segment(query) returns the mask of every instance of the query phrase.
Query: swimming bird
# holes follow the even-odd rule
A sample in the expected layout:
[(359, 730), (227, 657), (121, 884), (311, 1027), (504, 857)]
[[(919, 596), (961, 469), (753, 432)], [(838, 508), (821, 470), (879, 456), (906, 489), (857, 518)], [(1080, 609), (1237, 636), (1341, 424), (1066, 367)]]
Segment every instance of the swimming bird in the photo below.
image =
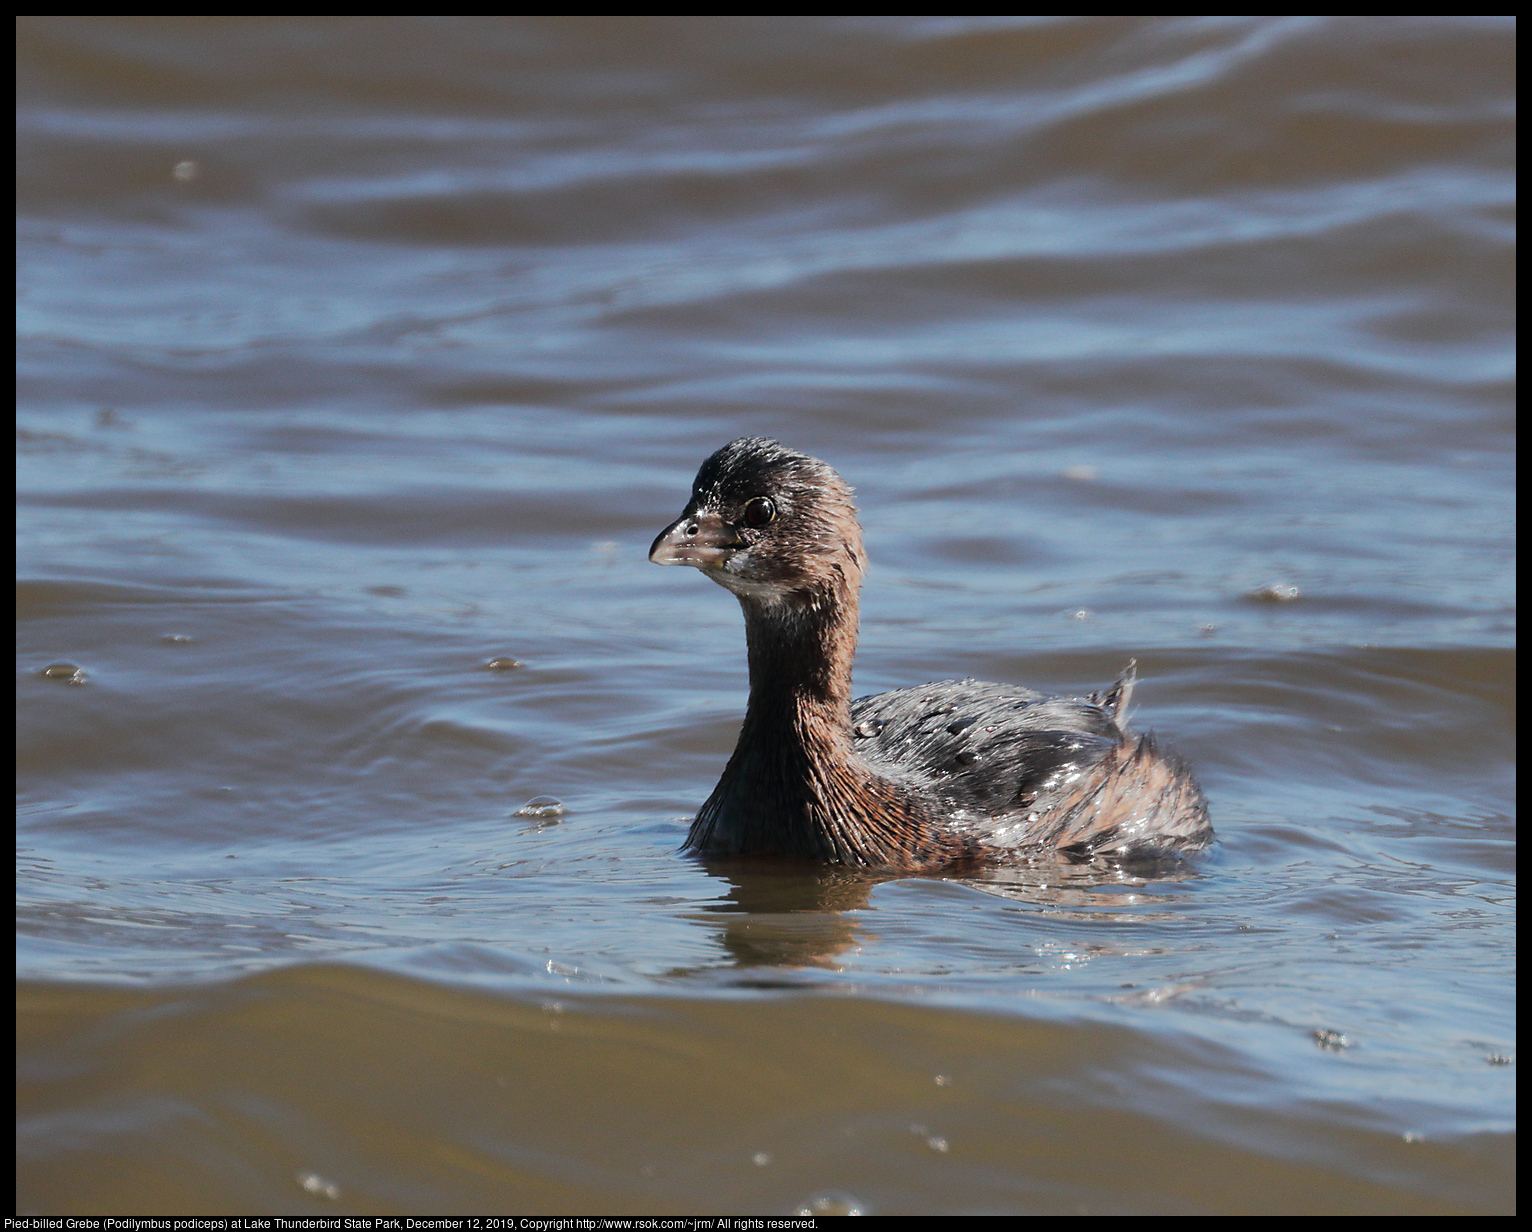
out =
[(1049, 696), (1017, 685), (951, 679), (852, 700), (850, 690), (865, 555), (852, 490), (829, 464), (765, 438), (749, 437), (728, 442), (701, 464), (683, 513), (655, 538), (649, 557), (656, 564), (692, 566), (736, 595), (744, 611), (750, 693), (736, 748), (690, 829), (686, 846), (706, 854), (772, 854), (872, 869), (930, 871), (1059, 856), (1072, 861), (1186, 853), (1212, 840), (1205, 798), (1189, 769), (1124, 722), (1136, 675), (1132, 662), (1112, 686), (1082, 698)]

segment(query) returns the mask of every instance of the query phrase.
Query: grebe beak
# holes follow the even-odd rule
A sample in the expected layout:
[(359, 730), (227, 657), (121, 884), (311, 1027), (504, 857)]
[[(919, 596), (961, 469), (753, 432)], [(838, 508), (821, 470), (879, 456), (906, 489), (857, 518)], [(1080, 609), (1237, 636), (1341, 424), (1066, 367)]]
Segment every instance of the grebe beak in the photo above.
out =
[(716, 513), (687, 513), (671, 524), (654, 541), (649, 554), (650, 562), (663, 565), (689, 565), (704, 569), (721, 567), (742, 544), (737, 538), (732, 527), (728, 526)]

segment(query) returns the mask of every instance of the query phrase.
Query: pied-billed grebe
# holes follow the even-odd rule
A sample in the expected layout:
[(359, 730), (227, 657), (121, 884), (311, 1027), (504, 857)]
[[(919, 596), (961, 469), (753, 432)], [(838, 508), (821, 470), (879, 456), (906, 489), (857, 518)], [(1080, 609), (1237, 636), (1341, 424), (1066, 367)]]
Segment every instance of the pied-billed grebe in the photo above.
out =
[(1050, 697), (1019, 686), (969, 681), (944, 681), (852, 700), (850, 685), (865, 557), (851, 489), (826, 463), (759, 437), (729, 442), (702, 464), (683, 514), (656, 538), (649, 556), (657, 564), (693, 566), (737, 595), (745, 613), (750, 696), (737, 747), (690, 829), (686, 845), (706, 853), (794, 855), (839, 864), (910, 870), (1032, 858), (1053, 851), (1075, 860), (1190, 851), (1205, 845), (1212, 835), (1203, 794), (1186, 766), (1156, 750), (1150, 736), (1129, 736), (1123, 721), (1135, 678), (1132, 663), (1111, 688), (1083, 699)]

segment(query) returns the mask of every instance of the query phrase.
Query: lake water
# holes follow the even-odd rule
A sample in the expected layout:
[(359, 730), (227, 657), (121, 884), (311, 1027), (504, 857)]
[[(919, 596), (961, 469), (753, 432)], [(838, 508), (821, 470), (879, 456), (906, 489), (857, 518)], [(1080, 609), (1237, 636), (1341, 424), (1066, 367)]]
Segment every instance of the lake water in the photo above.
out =
[[(44, 1213), (1505, 1213), (1514, 1209), (1513, 26), (1508, 18), (72, 18), (23, 18), (19, 28), (19, 1209)], [(857, 693), (964, 675), (1080, 693), (1139, 660), (1136, 720), (1182, 752), (1207, 789), (1218, 843), (1184, 867), (946, 880), (704, 862), (677, 849), (730, 752), (747, 691), (739, 607), (700, 576), (645, 561), (708, 452), (739, 434), (769, 435), (828, 460), (856, 487), (869, 551)]]

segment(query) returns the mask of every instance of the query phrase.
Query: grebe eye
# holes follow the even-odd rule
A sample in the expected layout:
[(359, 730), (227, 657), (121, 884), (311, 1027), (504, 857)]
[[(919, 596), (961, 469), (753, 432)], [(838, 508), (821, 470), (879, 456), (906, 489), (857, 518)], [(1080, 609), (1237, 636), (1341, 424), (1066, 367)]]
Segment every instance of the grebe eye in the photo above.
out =
[(746, 525), (755, 528), (764, 527), (773, 521), (776, 515), (776, 508), (774, 503), (770, 498), (758, 497), (748, 501), (744, 508), (743, 519)]

